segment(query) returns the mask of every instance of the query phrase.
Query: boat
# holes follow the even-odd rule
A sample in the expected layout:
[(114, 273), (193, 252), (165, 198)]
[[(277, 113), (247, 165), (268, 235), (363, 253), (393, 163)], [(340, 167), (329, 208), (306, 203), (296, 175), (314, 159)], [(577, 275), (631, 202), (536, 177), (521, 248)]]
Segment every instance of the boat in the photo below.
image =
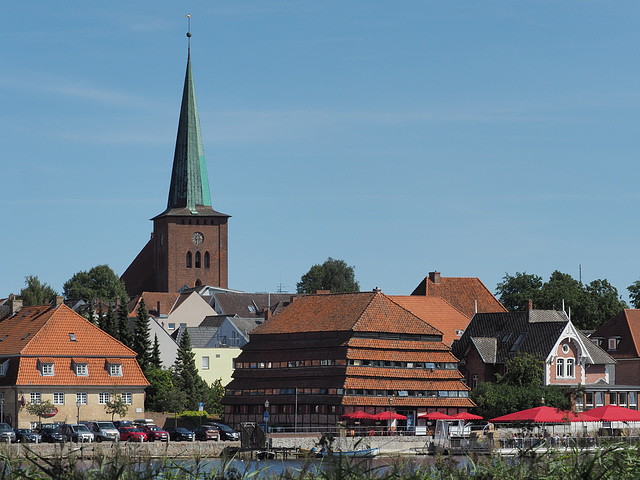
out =
[(329, 452), (330, 455), (335, 457), (339, 456), (344, 457), (373, 457), (379, 454), (379, 448), (371, 448), (352, 450), (336, 450)]

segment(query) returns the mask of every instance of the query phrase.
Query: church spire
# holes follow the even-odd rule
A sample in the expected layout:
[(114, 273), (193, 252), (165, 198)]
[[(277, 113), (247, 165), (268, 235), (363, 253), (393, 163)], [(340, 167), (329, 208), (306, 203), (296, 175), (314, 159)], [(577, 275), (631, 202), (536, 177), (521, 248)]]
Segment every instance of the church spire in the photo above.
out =
[[(186, 208), (193, 214), (197, 214), (196, 205), (211, 207), (211, 200), (203, 146), (191, 67), (190, 50), (190, 44), (177, 136), (168, 201), (167, 210), (178, 208)], [(189, 43), (191, 35), (188, 31)]]

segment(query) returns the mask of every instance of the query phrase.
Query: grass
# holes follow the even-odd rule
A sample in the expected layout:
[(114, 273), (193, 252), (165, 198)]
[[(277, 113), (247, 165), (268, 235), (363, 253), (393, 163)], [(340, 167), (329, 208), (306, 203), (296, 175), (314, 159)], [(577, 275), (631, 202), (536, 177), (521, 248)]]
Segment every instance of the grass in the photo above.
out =
[(119, 452), (112, 456), (84, 461), (73, 455), (64, 458), (61, 454), (51, 458), (40, 457), (31, 451), (26, 458), (11, 457), (11, 449), (1, 449), (0, 454), (0, 480), (29, 479), (80, 480), (149, 480), (159, 478), (165, 480), (345, 480), (507, 480), (539, 479), (544, 480), (615, 480), (640, 478), (640, 449), (626, 444), (611, 443), (594, 452), (585, 453), (576, 449), (564, 452), (549, 452), (537, 455), (529, 451), (516, 458), (477, 456), (468, 457), (461, 466), (458, 458), (443, 456), (436, 457), (433, 463), (420, 462), (423, 457), (397, 459), (381, 465), (380, 460), (327, 457), (320, 463), (310, 460), (297, 469), (289, 469), (277, 475), (267, 469), (257, 470), (248, 467), (239, 470), (231, 458), (212, 468), (210, 458), (196, 457), (187, 462), (167, 458), (160, 460), (150, 458), (141, 460)]

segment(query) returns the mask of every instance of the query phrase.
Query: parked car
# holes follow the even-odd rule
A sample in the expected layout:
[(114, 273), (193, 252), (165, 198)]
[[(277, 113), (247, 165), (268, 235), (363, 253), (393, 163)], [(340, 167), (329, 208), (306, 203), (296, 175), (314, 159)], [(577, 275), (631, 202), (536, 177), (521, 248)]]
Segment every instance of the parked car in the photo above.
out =
[(42, 436), (30, 429), (18, 428), (14, 430), (16, 437), (16, 442), (23, 443), (42, 443)]
[(169, 441), (169, 435), (167, 431), (155, 425), (143, 425), (137, 428), (142, 429), (147, 435), (148, 442), (152, 442), (156, 440), (163, 441)]
[(94, 441), (94, 435), (85, 424), (64, 424), (62, 427), (62, 433), (66, 441), (81, 442), (86, 442), (90, 443)]
[(182, 427), (176, 428), (168, 428), (167, 431), (171, 441), (195, 441), (195, 434), (187, 429)]
[(113, 422), (116, 428), (118, 429), (122, 427), (130, 427), (134, 426), (132, 422), (129, 420), (118, 420), (120, 421), (115, 421)]
[(151, 419), (137, 419), (133, 421), (133, 424), (137, 426), (148, 426), (155, 425), (155, 422)]
[(121, 427), (117, 430), (119, 430), (120, 438), (121, 441), (136, 442), (143, 442), (147, 441), (147, 434), (139, 427), (128, 426), (126, 427)]
[(210, 425), (201, 425), (193, 429), (193, 433), (195, 434), (195, 439), (205, 441), (211, 440), (218, 441), (219, 439), (219, 433), (218, 429)]
[(62, 430), (61, 425), (57, 424), (42, 424), (38, 432), (41, 436), (43, 442), (51, 443), (62, 442), (65, 440)]
[(12, 443), (16, 441), (16, 435), (14, 431), (9, 424), (5, 423), (0, 423), (0, 441)]
[(210, 425), (214, 427), (219, 431), (219, 435), (221, 440), (230, 441), (240, 441), (240, 432), (234, 430), (230, 427), (224, 424), (216, 423), (209, 423), (206, 425)]
[(110, 421), (93, 421), (95, 422), (89, 422), (88, 428), (94, 433), (95, 438), (97, 442), (106, 441), (113, 441), (115, 442), (120, 440), (120, 433), (113, 423)]

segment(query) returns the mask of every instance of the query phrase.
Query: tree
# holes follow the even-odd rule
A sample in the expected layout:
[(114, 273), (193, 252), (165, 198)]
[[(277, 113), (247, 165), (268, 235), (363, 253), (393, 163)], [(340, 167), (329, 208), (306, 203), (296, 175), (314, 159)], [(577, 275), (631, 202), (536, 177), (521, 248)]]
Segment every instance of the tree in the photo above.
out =
[(146, 376), (150, 384), (145, 391), (145, 409), (149, 411), (171, 411), (171, 407), (164, 402), (166, 401), (165, 392), (166, 392), (174, 388), (172, 373), (170, 370), (164, 369), (152, 368)]
[(127, 306), (127, 302), (121, 299), (117, 309), (118, 327), (118, 334), (116, 338), (125, 345), (131, 348), (133, 343), (129, 324), (129, 315)]
[(502, 282), (497, 285), (496, 292), (502, 304), (510, 311), (518, 311), (526, 309), (527, 300), (533, 300), (535, 305), (540, 297), (540, 293), (542, 286), (542, 277), (524, 272), (516, 272), (515, 276), (511, 276), (506, 272)]
[(138, 307), (137, 316), (134, 328), (132, 343), (132, 348), (137, 354), (137, 359), (143, 372), (145, 373), (151, 368), (151, 351), (150, 353), (151, 344), (149, 336), (150, 330), (149, 322), (150, 320), (145, 304), (144, 299), (141, 299)]
[(219, 378), (210, 386), (208, 386), (205, 396), (205, 410), (210, 413), (219, 417), (221, 417), (224, 412), (224, 408), (222, 404), (222, 400), (225, 394), (225, 389), (221, 378)]
[(57, 292), (52, 287), (45, 283), (41, 283), (38, 278), (38, 276), (32, 276), (30, 275), (25, 277), (25, 288), (22, 289), (20, 295), (24, 306), (45, 305), (49, 304), (57, 296)]
[(185, 328), (180, 338), (176, 361), (174, 365), (174, 385), (183, 393), (186, 400), (186, 408), (192, 410), (196, 410), (199, 403), (202, 399), (204, 387), (206, 387), (206, 382), (203, 381), (199, 374), (195, 361), (195, 355), (192, 350), (188, 330)]
[(151, 353), (150, 362), (152, 367), (158, 369), (162, 368), (162, 361), (160, 355), (160, 348), (157, 333), (154, 336), (154, 341)]
[(41, 417), (45, 416), (48, 417), (54, 416), (57, 412), (57, 408), (53, 405), (51, 401), (47, 400), (38, 403), (31, 403), (27, 404), (25, 408), (30, 415), (38, 416), (38, 421), (41, 425)]
[(611, 285), (607, 280), (602, 280), (598, 279), (593, 281), (586, 286), (586, 291), (588, 298), (589, 306), (584, 319), (580, 322), (581, 328), (590, 329), (595, 329), (627, 307), (626, 303), (618, 293), (616, 288)]
[(81, 299), (88, 303), (91, 300), (98, 299), (109, 303), (115, 302), (117, 298), (123, 299), (127, 297), (125, 285), (115, 273), (108, 265), (99, 265), (92, 268), (88, 271), (81, 271), (77, 273), (63, 285), (65, 299)]
[(542, 405), (552, 406), (563, 410), (570, 408), (570, 390), (564, 391), (556, 386), (542, 387), (542, 377), (544, 370), (544, 361), (527, 353), (521, 352), (505, 363), (505, 375), (497, 375), (496, 383), (483, 382), (471, 392), (471, 399), (477, 404), (477, 413), (488, 419), (509, 413)]
[(114, 308), (108, 307), (106, 315), (103, 318), (101, 325), (102, 330), (110, 335), (115, 338), (118, 338), (118, 333), (119, 333), (117, 320)]
[(313, 265), (309, 271), (301, 277), (301, 281), (297, 283), (297, 293), (313, 294), (320, 290), (328, 290), (333, 293), (346, 292), (355, 292), (359, 291), (359, 284), (355, 279), (355, 266), (349, 266), (342, 260), (337, 260), (330, 257), (321, 265)]
[(632, 306), (637, 309), (640, 308), (640, 280), (634, 281), (634, 283), (627, 287)]
[(111, 420), (113, 421), (116, 414), (121, 418), (126, 416), (128, 412), (128, 405), (124, 403), (121, 395), (112, 394), (109, 401), (105, 405), (105, 410), (106, 414), (111, 415)]

